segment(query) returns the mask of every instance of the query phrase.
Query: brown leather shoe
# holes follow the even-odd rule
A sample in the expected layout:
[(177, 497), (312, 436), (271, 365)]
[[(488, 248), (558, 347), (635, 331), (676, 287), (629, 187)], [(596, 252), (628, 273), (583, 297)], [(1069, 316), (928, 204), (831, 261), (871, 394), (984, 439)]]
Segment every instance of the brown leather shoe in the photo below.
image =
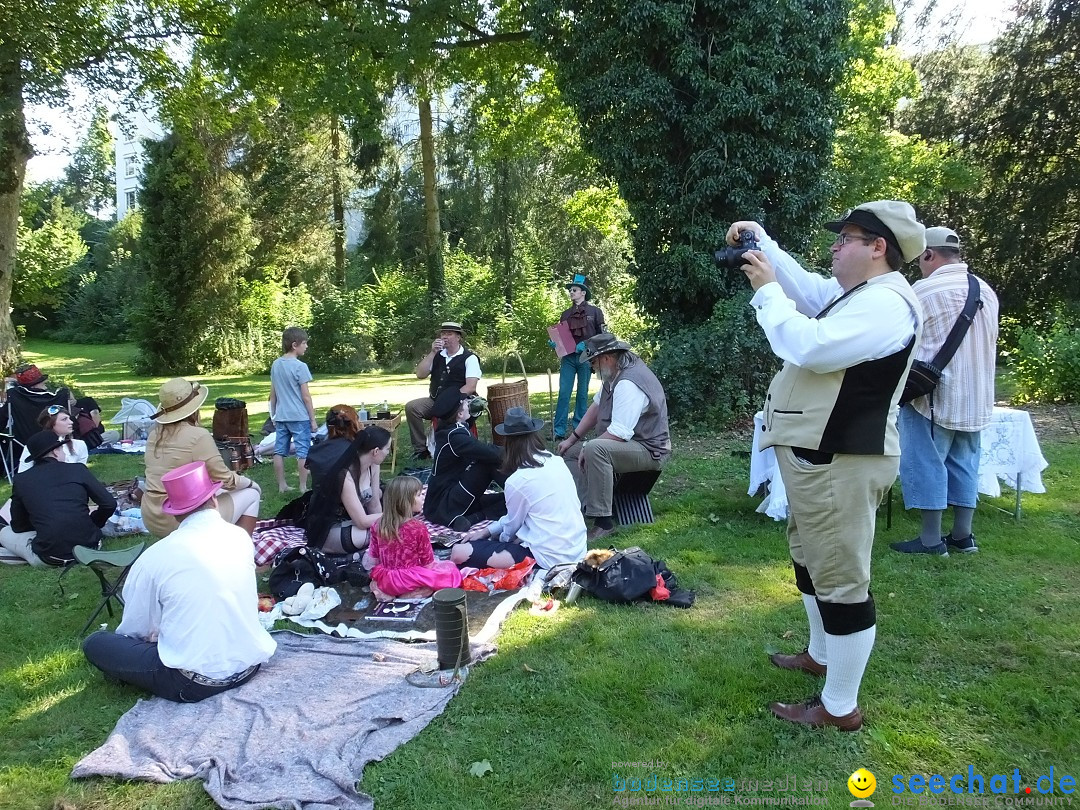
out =
[(860, 730), (863, 724), (863, 718), (861, 712), (857, 707), (850, 713), (838, 717), (831, 714), (826, 710), (821, 701), (818, 694), (800, 704), (771, 703), (769, 707), (773, 714), (782, 719), (795, 723), (816, 727), (832, 726), (846, 732), (852, 732)]
[(827, 672), (827, 666), (819, 663), (811, 657), (807, 649), (799, 653), (792, 655), (777, 653), (770, 655), (771, 662), (776, 666), (783, 669), (802, 671), (813, 676), (824, 677)]

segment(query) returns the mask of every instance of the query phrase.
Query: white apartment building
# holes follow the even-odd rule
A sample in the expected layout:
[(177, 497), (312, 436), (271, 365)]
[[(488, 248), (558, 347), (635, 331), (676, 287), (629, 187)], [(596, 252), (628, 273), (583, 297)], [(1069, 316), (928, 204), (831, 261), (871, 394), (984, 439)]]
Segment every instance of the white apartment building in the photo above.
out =
[(143, 139), (160, 140), (164, 135), (164, 131), (155, 118), (143, 111), (125, 113), (124, 119), (114, 125), (114, 154), (116, 186), (116, 216), (118, 221), (123, 219), (128, 210), (137, 206), (137, 193), (141, 186), (142, 175), (141, 171), (144, 160)]

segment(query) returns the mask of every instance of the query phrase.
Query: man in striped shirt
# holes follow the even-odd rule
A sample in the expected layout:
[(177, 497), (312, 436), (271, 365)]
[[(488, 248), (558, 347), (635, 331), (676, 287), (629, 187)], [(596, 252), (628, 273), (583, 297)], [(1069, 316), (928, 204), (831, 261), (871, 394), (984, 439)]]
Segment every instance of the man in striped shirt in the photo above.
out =
[[(919, 397), (901, 409), (898, 422), (901, 445), (900, 475), (906, 508), (921, 510), (922, 526), (920, 537), (890, 545), (895, 551), (946, 556), (950, 550), (968, 553), (978, 551), (972, 529), (972, 520), (977, 500), (977, 485), (981, 430), (991, 422), (994, 393), (995, 360), (998, 331), (998, 301), (994, 292), (984, 280), (978, 279), (982, 304), (955, 355), (944, 369), (940, 384), (930, 396)], [(960, 239), (956, 232), (943, 226), (926, 229), (926, 249), (918, 260), (922, 278), (912, 285), (924, 312), (924, 331), (916, 358), (928, 362), (936, 355), (963, 310), (968, 294), (968, 265), (960, 260)], [(953, 523), (950, 533), (942, 535), (942, 514), (950, 504), (953, 508)]]

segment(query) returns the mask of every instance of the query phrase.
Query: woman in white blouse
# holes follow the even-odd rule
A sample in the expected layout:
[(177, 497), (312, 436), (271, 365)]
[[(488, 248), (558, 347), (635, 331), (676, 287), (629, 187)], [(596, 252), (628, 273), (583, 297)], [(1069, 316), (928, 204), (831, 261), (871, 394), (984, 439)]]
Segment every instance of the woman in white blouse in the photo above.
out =
[(508, 514), (488, 526), (466, 533), (464, 541), (452, 547), (451, 558), (458, 566), (508, 568), (531, 556), (539, 568), (546, 569), (558, 564), (579, 562), (586, 554), (586, 528), (573, 479), (563, 459), (547, 451), (540, 436), (544, 421), (531, 418), (523, 408), (509, 408), (504, 423), (495, 427), (496, 432), (506, 437), (502, 471), (509, 474), (504, 487)]
[[(65, 438), (66, 442), (62, 447), (63, 461), (67, 463), (86, 463), (88, 459), (88, 450), (85, 442), (79, 439), (73, 438), (74, 423), (67, 409), (57, 405), (51, 405), (41, 411), (37, 420), (43, 431), (51, 431), (61, 438)], [(24, 447), (20, 460), (17, 472), (23, 472), (34, 464), (29, 456), (27, 448)]]

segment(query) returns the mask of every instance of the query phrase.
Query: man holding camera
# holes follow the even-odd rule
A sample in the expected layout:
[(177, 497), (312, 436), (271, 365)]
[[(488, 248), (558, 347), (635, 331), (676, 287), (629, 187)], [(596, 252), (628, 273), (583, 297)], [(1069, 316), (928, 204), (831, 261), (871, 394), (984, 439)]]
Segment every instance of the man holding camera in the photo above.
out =
[(424, 421), (432, 418), (432, 408), (439, 393), (448, 388), (456, 388), (463, 394), (474, 394), (481, 375), (481, 369), (478, 357), (463, 345), (463, 326), (456, 322), (443, 322), (438, 337), (432, 342), (431, 349), (416, 366), (416, 375), (419, 380), (430, 377), (429, 396), (408, 401), (405, 406), (406, 418), (409, 427), (414, 461), (432, 458), (426, 443), (426, 433)]
[(783, 720), (815, 727), (832, 726), (848, 732), (862, 728), (858, 691), (876, 636), (876, 608), (869, 592), (871, 552), (877, 507), (897, 476), (900, 449), (896, 423), (897, 406), (922, 328), (919, 302), (898, 269), (924, 251), (924, 228), (909, 203), (884, 200), (861, 205), (824, 226), (839, 235), (831, 246), (833, 279), (806, 271), (754, 222), (735, 222), (727, 232), (727, 241), (735, 246), (744, 230), (755, 234), (761, 249), (745, 251), (743, 269), (755, 293), (750, 303), (774, 353), (785, 363), (772, 382), (765, 405), (761, 448), (773, 446), (789, 500), (788, 542), (796, 579), (809, 621), (809, 648), (795, 655), (773, 654), (774, 665), (826, 678), (822, 692), (800, 704), (772, 703), (769, 709)]
[[(990, 422), (993, 408), (996, 347), (998, 332), (998, 299), (988, 284), (977, 276), (981, 304), (956, 352), (942, 371), (941, 381), (931, 394), (916, 398), (900, 410), (899, 423), (901, 450), (900, 476), (906, 509), (920, 509), (923, 526), (919, 537), (890, 545), (897, 552), (948, 556), (949, 550), (969, 553), (978, 551), (971, 526), (978, 495), (978, 469), (980, 457), (980, 433)], [(924, 333), (917, 351), (917, 360), (932, 361), (958, 320), (968, 298), (968, 265), (960, 260), (960, 239), (956, 232), (946, 227), (927, 228), (925, 252), (918, 258), (922, 279), (912, 285), (924, 314)], [(949, 534), (942, 536), (942, 515), (948, 505), (953, 506), (953, 525)]]

